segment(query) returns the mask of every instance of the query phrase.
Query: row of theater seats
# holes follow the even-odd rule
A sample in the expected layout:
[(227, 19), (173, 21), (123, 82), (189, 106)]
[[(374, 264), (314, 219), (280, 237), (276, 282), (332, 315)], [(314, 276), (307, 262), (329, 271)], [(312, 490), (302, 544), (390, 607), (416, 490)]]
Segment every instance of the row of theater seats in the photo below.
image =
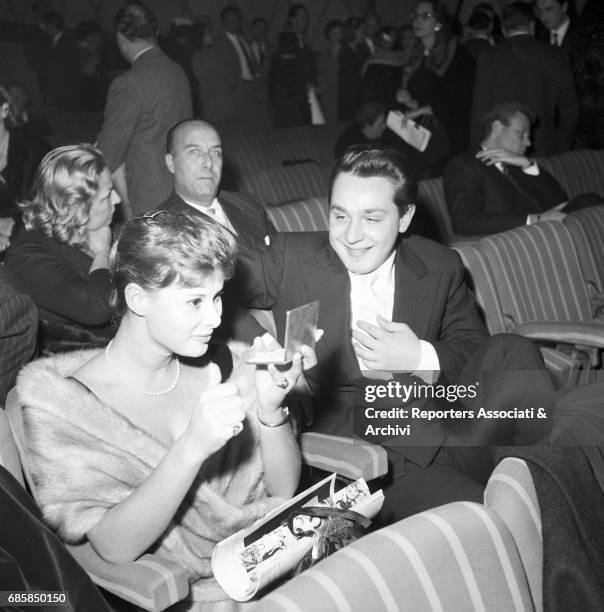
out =
[(604, 303), (604, 207), (596, 206), (567, 215), (563, 222), (545, 222), (518, 228), (483, 238), (473, 245), (455, 246), (472, 278), (477, 300), (482, 309), (490, 333), (513, 332), (532, 338), (542, 344), (545, 361), (562, 386), (596, 381), (601, 373), (600, 353), (604, 345), (604, 320), (601, 316)]
[(222, 134), (223, 146), (225, 153), (225, 172), (226, 188), (255, 194), (265, 206), (273, 206), (317, 196), (324, 196), (327, 192), (328, 177), (334, 162), (334, 148), (337, 137), (344, 129), (343, 124), (329, 124), (321, 126), (306, 126), (264, 131), (226, 133)]
[[(328, 612), (376, 610), (451, 611), (476, 609), (505, 611), (509, 610), (542, 611), (542, 548), (540, 511), (536, 492), (527, 464), (518, 458), (505, 458), (488, 481), (484, 505), (467, 502), (456, 502), (418, 514), (366, 536), (291, 580), (251, 605), (250, 612), (313, 612), (317, 610)], [(156, 611), (193, 609), (188, 599), (189, 589), (184, 569), (175, 562), (152, 555), (145, 555), (135, 562), (124, 564), (109, 564), (100, 559), (88, 544), (68, 548), (97, 585), (144, 610)], [(12, 430), (6, 413), (0, 410), (0, 463), (24, 485), (18, 445), (22, 443), (19, 431), (19, 417), (11, 414), (10, 401), (8, 408)], [(385, 466), (378, 466), (376, 472), (366, 471), (365, 476), (369, 479), (383, 472)], [(329, 466), (318, 464), (323, 470)]]

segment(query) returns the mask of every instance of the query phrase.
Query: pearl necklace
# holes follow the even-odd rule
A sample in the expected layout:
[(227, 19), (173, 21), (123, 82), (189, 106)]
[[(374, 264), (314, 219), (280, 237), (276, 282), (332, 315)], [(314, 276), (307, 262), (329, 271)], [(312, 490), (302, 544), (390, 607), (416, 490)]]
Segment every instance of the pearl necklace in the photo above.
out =
[(113, 340), (111, 340), (107, 345), (105, 349), (105, 359), (109, 368), (114, 374), (125, 386), (138, 393), (149, 396), (160, 396), (168, 394), (174, 390), (179, 382), (181, 371), (181, 365), (178, 357), (175, 357), (176, 365), (176, 375), (174, 380), (167, 389), (159, 391), (148, 391), (140, 389), (132, 385), (128, 382), (116, 371), (112, 368), (109, 353)]

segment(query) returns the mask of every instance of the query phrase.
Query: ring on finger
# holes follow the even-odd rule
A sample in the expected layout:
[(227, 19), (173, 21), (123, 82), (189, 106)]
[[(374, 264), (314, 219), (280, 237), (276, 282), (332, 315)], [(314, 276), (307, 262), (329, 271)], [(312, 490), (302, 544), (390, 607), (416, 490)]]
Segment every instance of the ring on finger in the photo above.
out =
[(288, 379), (286, 378), (284, 378), (280, 381), (275, 383), (276, 386), (282, 389), (286, 389), (288, 387), (289, 383)]

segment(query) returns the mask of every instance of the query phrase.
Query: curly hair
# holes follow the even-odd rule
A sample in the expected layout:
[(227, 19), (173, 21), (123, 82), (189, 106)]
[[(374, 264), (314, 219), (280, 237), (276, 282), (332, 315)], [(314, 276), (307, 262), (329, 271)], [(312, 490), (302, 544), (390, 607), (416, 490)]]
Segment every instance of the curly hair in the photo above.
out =
[(35, 229), (63, 244), (83, 249), (87, 245), (88, 233), (87, 229), (92, 201), (98, 190), (101, 175), (107, 167), (101, 152), (89, 144), (62, 146), (53, 150), (44, 157), (36, 173), (31, 199), (19, 203), (23, 216), (25, 228), (29, 230)]
[(141, 40), (156, 40), (158, 33), (158, 24), (156, 14), (143, 5), (135, 3), (130, 3), (116, 12), (114, 19), (114, 27), (115, 31), (121, 34), (130, 41)]
[(128, 310), (125, 295), (125, 287), (134, 282), (146, 290), (157, 290), (177, 283), (187, 287), (194, 287), (204, 283), (208, 277), (217, 272), (226, 280), (232, 277), (235, 269), (237, 250), (235, 238), (230, 232), (212, 218), (163, 210), (159, 210), (130, 220), (125, 223), (111, 250), (109, 266), (113, 288), (109, 304), (119, 317)]

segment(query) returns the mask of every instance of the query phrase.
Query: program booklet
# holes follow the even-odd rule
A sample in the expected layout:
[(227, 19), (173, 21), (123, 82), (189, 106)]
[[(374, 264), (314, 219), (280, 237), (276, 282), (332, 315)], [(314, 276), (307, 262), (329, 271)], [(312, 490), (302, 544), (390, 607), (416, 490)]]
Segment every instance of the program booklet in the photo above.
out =
[(389, 111), (387, 118), (387, 127), (395, 133), (408, 144), (423, 153), (428, 146), (431, 136), (431, 131), (411, 119), (406, 118), (402, 112), (398, 111)]
[(300, 516), (294, 520), (306, 535), (302, 536), (291, 534), (286, 521), (292, 511), (305, 506), (329, 506), (357, 512), (368, 518), (373, 518), (383, 506), (384, 497), (381, 490), (371, 494), (364, 480), (360, 479), (335, 492), (335, 473), (278, 507), (261, 520), (218, 543), (213, 552), (212, 567), (214, 575), (220, 585), (231, 598), (241, 602), (249, 600), (271, 583), (291, 571), (312, 548), (315, 540), (314, 534), (319, 528), (323, 519)]

